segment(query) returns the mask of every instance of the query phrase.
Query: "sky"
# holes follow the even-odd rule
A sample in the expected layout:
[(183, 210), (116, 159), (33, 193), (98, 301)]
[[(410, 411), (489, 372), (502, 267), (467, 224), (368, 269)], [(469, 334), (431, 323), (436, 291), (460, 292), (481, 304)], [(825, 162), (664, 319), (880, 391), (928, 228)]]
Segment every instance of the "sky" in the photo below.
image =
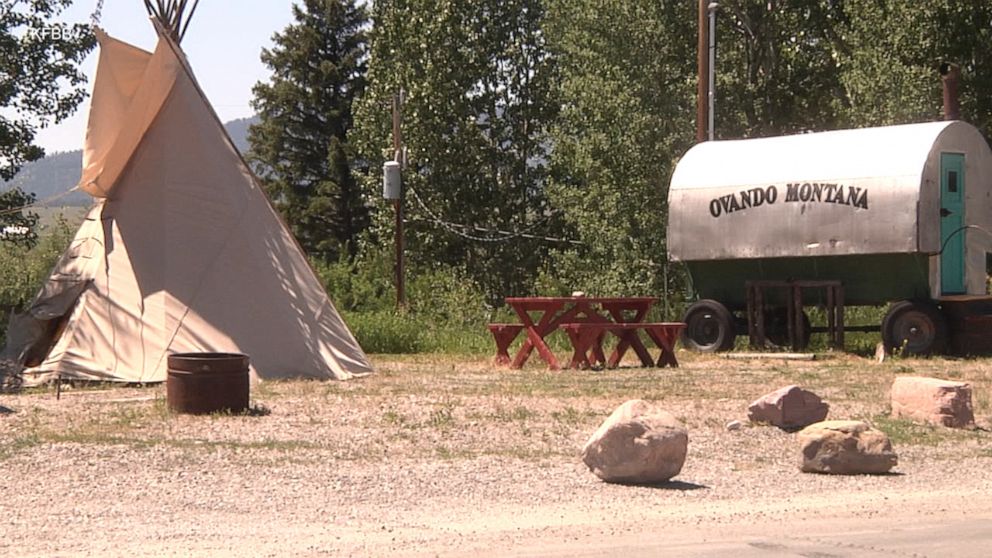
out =
[[(198, 81), (223, 122), (252, 115), (250, 104), (252, 86), (259, 81), (268, 79), (269, 73), (260, 60), (261, 49), (272, 47), (271, 37), (292, 22), (291, 0), (201, 0), (182, 44)], [(155, 48), (156, 34), (147, 14), (142, 0), (104, 0), (100, 25), (109, 35), (149, 51)], [(49, 153), (74, 150), (82, 147), (89, 107), (88, 98), (70, 118), (39, 131), (36, 142)], [(77, 23), (89, 21), (98, 0), (75, 0), (74, 4), (58, 17), (57, 21)], [(82, 65), (82, 71), (88, 77), (87, 91), (91, 90), (99, 49), (94, 49)]]

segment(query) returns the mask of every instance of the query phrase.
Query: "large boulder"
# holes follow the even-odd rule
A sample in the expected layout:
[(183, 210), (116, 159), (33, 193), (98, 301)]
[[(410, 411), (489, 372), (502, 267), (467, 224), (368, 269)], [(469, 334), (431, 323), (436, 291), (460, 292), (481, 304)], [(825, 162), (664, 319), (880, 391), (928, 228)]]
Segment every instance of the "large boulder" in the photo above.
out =
[(688, 438), (687, 431), (674, 416), (642, 400), (631, 400), (618, 407), (604, 422), (585, 444), (582, 451), (582, 459), (592, 472), (604, 481), (627, 484), (655, 484), (665, 482), (680, 473), (686, 458)]
[(943, 380), (929, 377), (904, 376), (896, 378), (891, 389), (891, 404), (893, 417), (957, 428), (965, 428), (974, 426), (974, 417), (972, 405), (972, 388), (968, 383)]
[(790, 385), (765, 395), (751, 403), (748, 408), (748, 418), (754, 423), (766, 423), (785, 429), (796, 429), (825, 420), (829, 410), (829, 405), (821, 400), (819, 396), (796, 385)]
[(824, 421), (809, 426), (798, 433), (802, 456), (801, 471), (806, 472), (837, 474), (877, 474), (886, 473), (897, 464), (897, 457), (886, 434), (861, 421)]

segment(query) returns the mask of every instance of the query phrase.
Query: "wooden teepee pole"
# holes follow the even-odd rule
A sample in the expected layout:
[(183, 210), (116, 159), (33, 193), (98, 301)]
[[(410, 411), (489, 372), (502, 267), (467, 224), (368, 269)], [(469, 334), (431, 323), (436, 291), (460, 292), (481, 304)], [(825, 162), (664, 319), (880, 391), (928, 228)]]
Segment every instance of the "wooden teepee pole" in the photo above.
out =
[(198, 6), (199, 0), (193, 0), (192, 4), (187, 0), (143, 0), (149, 15), (155, 18), (159, 23), (177, 43), (181, 41)]
[[(186, 18), (186, 21), (179, 33), (179, 40), (181, 41), (184, 37), (189, 26), (190, 21), (195, 13), (199, 3), (199, 0), (194, 0)], [(183, 5), (185, 8), (186, 0), (184, 0)]]

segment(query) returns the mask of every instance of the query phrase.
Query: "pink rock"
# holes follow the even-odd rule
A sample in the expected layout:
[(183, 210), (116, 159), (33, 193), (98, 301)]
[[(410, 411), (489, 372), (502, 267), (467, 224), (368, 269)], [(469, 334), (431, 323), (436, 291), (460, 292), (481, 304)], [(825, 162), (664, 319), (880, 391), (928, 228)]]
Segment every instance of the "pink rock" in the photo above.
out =
[(581, 452), (583, 461), (595, 475), (607, 482), (629, 484), (652, 484), (665, 482), (678, 475), (682, 468), (687, 454), (688, 433), (682, 424), (672, 415), (643, 400), (631, 400), (618, 407), (589, 439)]
[(943, 380), (936, 378), (905, 376), (896, 378), (891, 389), (891, 404), (893, 417), (957, 428), (974, 427), (974, 417), (972, 405), (972, 389), (969, 383)]
[(799, 428), (822, 421), (826, 418), (830, 407), (815, 394), (794, 385), (790, 385), (763, 396), (750, 404), (748, 410), (748, 416), (751, 421), (757, 423), (767, 423), (782, 428), (788, 429)]
[(846, 475), (863, 474), (879, 474), (886, 473), (897, 464), (898, 459), (886, 434), (861, 421), (826, 421), (810, 425), (798, 433), (802, 457), (800, 467), (803, 472)]

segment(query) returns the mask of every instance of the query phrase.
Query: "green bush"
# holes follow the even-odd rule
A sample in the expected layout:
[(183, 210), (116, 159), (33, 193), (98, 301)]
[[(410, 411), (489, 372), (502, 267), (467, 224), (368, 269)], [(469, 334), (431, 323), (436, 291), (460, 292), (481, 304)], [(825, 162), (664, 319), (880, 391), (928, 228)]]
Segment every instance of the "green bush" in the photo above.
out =
[(55, 264), (67, 247), (73, 236), (73, 230), (63, 218), (59, 217), (53, 224), (45, 227), (41, 232), (39, 242), (31, 248), (15, 243), (0, 241), (0, 348), (4, 344), (9, 315), (13, 312), (20, 312), (33, 300), (50, 274)]
[(493, 319), (494, 309), (487, 305), (482, 290), (457, 269), (445, 266), (428, 269), (408, 269), (406, 278), (407, 306), (399, 311), (396, 307), (392, 255), (386, 250), (367, 250), (355, 261), (344, 259), (332, 263), (314, 262), (314, 267), (333, 301), (363, 348), (369, 353), (414, 353), (418, 352), (479, 353), (492, 351), (492, 341), (485, 326)]
[(399, 354), (430, 353), (485, 354), (493, 351), (493, 343), (484, 322), (473, 326), (459, 326), (444, 322), (440, 322), (428, 317), (410, 312), (382, 311), (370, 311), (366, 312), (343, 312), (342, 316), (364, 350), (369, 353)]
[(350, 261), (345, 257), (334, 263), (314, 261), (312, 265), (338, 309), (343, 311), (372, 312), (389, 310), (395, 307), (395, 293), (393, 285), (392, 261), (384, 252), (367, 250), (354, 261)]
[(456, 329), (466, 327), (484, 326), (490, 319), (494, 310), (485, 303), (485, 294), (476, 285), (459, 270), (441, 267), (433, 270), (422, 271), (410, 279), (407, 290), (409, 311), (437, 323), (447, 324)]
[(342, 316), (364, 350), (369, 353), (403, 354), (423, 351), (421, 324), (407, 316), (403, 316), (391, 311), (369, 311), (367, 312), (343, 312)]

